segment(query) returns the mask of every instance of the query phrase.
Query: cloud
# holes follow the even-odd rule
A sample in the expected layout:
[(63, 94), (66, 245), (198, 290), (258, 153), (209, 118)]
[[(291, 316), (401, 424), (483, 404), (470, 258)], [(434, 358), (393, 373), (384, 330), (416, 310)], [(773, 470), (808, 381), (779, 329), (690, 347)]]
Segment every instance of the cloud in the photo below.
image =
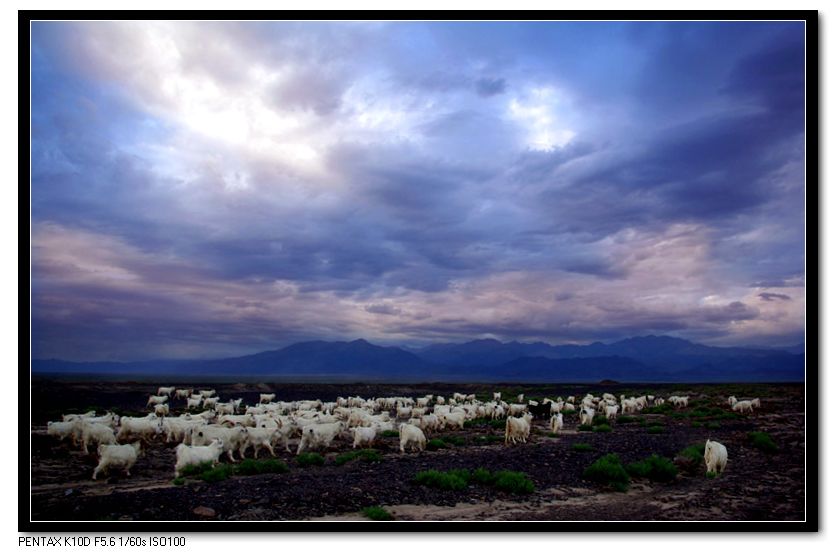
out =
[(384, 304), (373, 304), (365, 306), (365, 311), (370, 313), (394, 316), (400, 315), (402, 311), (397, 307), (390, 304)]
[(507, 84), (505, 80), (501, 78), (481, 78), (476, 81), (475, 85), (477, 93), (481, 96), (488, 97), (504, 93), (507, 88)]
[(33, 25), (32, 82), (33, 347), (37, 356), (117, 358), (238, 354), (303, 339), (362, 337), (397, 344), (488, 336), (575, 342), (661, 332), (723, 344), (763, 342), (804, 333), (804, 235), (803, 29), (792, 24), (536, 23), (356, 23), (46, 22)]
[(779, 300), (788, 301), (792, 300), (790, 296), (784, 294), (763, 292), (758, 294), (761, 299), (765, 301), (772, 301), (777, 299)]

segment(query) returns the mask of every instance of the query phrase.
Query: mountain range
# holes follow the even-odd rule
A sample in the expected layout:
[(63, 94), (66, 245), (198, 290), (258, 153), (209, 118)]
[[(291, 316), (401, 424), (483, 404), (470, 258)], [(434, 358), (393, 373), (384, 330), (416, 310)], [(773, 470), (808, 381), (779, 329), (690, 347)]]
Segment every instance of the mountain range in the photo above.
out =
[(803, 381), (805, 374), (804, 345), (796, 345), (785, 350), (736, 347), (715, 347), (667, 336), (644, 336), (626, 339), (608, 344), (597, 342), (586, 345), (551, 345), (543, 342), (525, 343), (484, 339), (461, 343), (436, 344), (417, 349), (378, 346), (361, 339), (348, 342), (309, 341), (297, 343), (283, 348), (240, 357), (203, 360), (161, 360), (134, 362), (73, 362), (54, 359), (33, 359), (32, 373), (75, 374), (176, 375), (184, 378), (210, 376), (252, 376), (302, 380), (415, 382), (420, 381), (450, 381), (589, 382), (607, 379), (628, 382)]

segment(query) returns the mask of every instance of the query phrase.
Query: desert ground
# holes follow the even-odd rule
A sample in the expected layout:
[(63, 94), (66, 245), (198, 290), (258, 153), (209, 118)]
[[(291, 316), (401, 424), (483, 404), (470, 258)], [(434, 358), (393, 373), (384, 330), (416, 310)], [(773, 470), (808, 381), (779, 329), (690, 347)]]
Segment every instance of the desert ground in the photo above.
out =
[[(543, 385), (478, 384), (325, 384), (102, 381), (75, 381), (35, 377), (32, 384), (31, 455), (31, 520), (369, 520), (363, 509), (378, 505), (396, 520), (803, 520), (805, 499), (805, 409), (803, 384), (565, 384)], [(237, 474), (214, 483), (190, 476), (174, 481), (175, 445), (159, 437), (145, 449), (128, 477), (117, 470), (94, 481), (90, 478), (98, 460), (94, 446), (87, 455), (69, 442), (46, 435), (47, 421), (61, 419), (61, 414), (111, 410), (120, 415), (144, 415), (146, 400), (161, 385), (217, 390), (222, 400), (243, 398), (245, 406), (258, 403), (259, 393), (276, 392), (276, 400), (320, 399), (326, 401), (352, 396), (371, 397), (476, 394), (479, 400), (490, 400), (493, 391), (501, 391), (505, 400), (524, 392), (526, 400), (608, 393), (615, 395), (689, 395), (689, 407), (677, 409), (650, 409), (610, 423), (611, 431), (579, 431), (578, 416), (566, 414), (564, 430), (551, 434), (547, 419), (535, 419), (529, 442), (505, 446), (501, 423), (471, 422), (464, 429), (429, 433), (428, 439), (443, 439), (436, 450), (400, 453), (397, 435), (380, 437), (372, 447), (380, 454), (341, 463), (337, 458), (351, 450), (350, 436), (342, 436), (327, 450), (321, 451), (323, 464), (300, 466), (295, 455), (276, 447), (277, 456), (288, 468), (285, 473)], [(625, 466), (654, 454), (671, 460), (677, 468), (675, 479), (663, 483), (633, 476), (625, 491), (584, 477), (584, 470), (600, 457), (615, 452)], [(533, 484), (533, 493), (519, 494), (473, 481), (459, 489), (436, 488), (416, 482), (416, 474), (424, 470), (478, 469), (522, 471)], [(687, 446), (703, 446), (707, 438), (724, 443), (730, 460), (724, 474), (707, 478), (704, 463), (681, 453)], [(762, 407), (752, 414), (734, 415), (726, 402), (729, 395), (761, 399)], [(778, 450), (766, 451), (752, 440), (751, 432), (767, 432)], [(173, 416), (184, 411), (185, 401), (173, 401)], [(289, 444), (295, 454), (298, 438)]]

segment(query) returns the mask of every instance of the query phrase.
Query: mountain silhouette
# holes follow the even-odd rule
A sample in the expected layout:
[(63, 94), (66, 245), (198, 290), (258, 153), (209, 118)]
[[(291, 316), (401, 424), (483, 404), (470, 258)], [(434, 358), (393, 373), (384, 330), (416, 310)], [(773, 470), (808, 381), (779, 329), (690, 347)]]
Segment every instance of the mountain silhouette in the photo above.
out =
[(669, 381), (705, 382), (710, 381), (804, 381), (805, 357), (785, 350), (708, 346), (673, 337), (651, 335), (626, 339), (609, 344), (597, 342), (586, 345), (551, 345), (542, 342), (526, 343), (482, 339), (463, 343), (436, 344), (411, 352), (398, 347), (381, 347), (362, 339), (347, 342), (310, 341), (293, 344), (283, 348), (239, 357), (203, 360), (160, 360), (136, 362), (72, 362), (55, 359), (36, 359), (32, 361), (32, 372), (62, 374), (154, 374), (185, 377), (230, 376), (273, 377), (343, 381), (348, 380), (400, 381), (517, 381), (580, 382), (607, 379), (638, 382)]

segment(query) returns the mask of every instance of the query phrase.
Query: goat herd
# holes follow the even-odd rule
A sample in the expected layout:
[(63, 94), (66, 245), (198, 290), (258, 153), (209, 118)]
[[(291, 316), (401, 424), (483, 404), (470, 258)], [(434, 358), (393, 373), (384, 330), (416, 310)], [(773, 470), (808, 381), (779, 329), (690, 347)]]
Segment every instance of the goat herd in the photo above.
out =
[[(95, 411), (80, 414), (65, 414), (60, 421), (48, 422), (47, 433), (62, 440), (68, 437), (86, 452), (95, 444), (99, 461), (92, 474), (94, 481), (101, 472), (120, 468), (129, 476), (143, 446), (165, 436), (165, 443), (177, 442), (174, 475), (179, 476), (187, 466), (218, 462), (224, 453), (231, 462), (244, 458), (250, 447), (256, 459), (262, 448), (274, 456), (276, 445), (290, 453), (290, 438), (299, 438), (296, 455), (308, 450), (326, 449), (344, 435), (353, 448), (370, 445), (383, 434), (398, 435), (400, 452), (425, 450), (428, 434), (464, 428), (467, 421), (476, 419), (505, 420), (504, 444), (527, 443), (534, 418), (549, 419), (549, 429), (556, 434), (564, 429), (564, 416), (577, 418), (579, 425), (592, 424), (596, 414), (610, 420), (638, 412), (645, 408), (669, 403), (675, 408), (688, 407), (689, 396), (656, 397), (652, 395), (617, 398), (610, 393), (594, 396), (528, 400), (521, 393), (512, 404), (504, 401), (500, 392), (494, 392), (490, 401), (480, 401), (472, 394), (453, 393), (451, 397), (428, 395), (415, 398), (402, 396), (367, 399), (357, 396), (326, 402), (320, 400), (276, 401), (276, 393), (260, 394), (258, 405), (244, 406), (242, 399), (221, 402), (215, 391), (161, 387), (146, 401), (151, 413), (143, 417), (119, 416), (111, 412), (97, 417)], [(726, 447), (717, 441), (705, 441), (705, 461), (707, 472), (723, 472), (728, 458)], [(751, 413), (760, 406), (760, 399), (740, 400), (729, 396), (728, 405), (734, 412)], [(172, 416), (174, 402), (181, 402), (183, 413)]]

